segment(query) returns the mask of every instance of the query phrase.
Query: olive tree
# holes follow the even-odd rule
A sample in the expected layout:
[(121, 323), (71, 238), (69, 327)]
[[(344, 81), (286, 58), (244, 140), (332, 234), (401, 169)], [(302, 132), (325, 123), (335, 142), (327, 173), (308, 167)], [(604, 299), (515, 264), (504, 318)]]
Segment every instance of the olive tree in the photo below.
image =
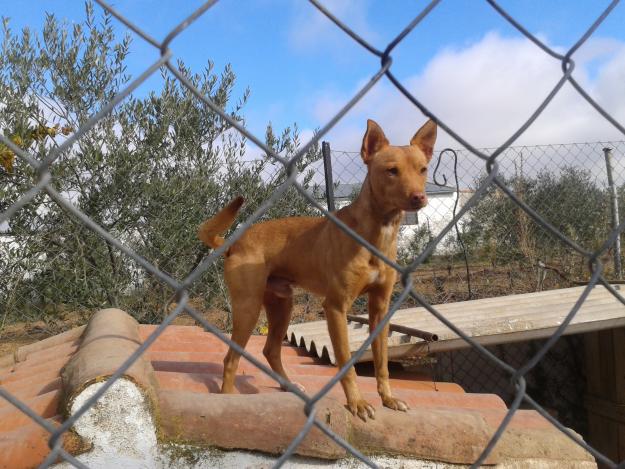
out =
[[(160, 87), (142, 95), (131, 95), (80, 137), (51, 167), (55, 189), (104, 229), (166, 273), (180, 280), (196, 267), (206, 253), (196, 238), (197, 226), (235, 195), (242, 195), (248, 200), (240, 216), (246, 217), (286, 179), (285, 171), (266, 155), (252, 162), (246, 156), (247, 142), (228, 122), (201, 102), (186, 87), (162, 69)], [(130, 37), (116, 38), (109, 14), (96, 18), (91, 2), (87, 2), (84, 22), (72, 26), (48, 13), (41, 33), (24, 29), (18, 34), (10, 30), (10, 20), (3, 18), (3, 40), (0, 55), (0, 128), (5, 136), (40, 160), (105, 106), (129, 83), (126, 64), (131, 44)], [(0, 270), (5, 288), (0, 292), (0, 309), (8, 319), (33, 319), (62, 310), (111, 306), (123, 307), (142, 320), (154, 319), (173, 292), (126, 256), (71, 216), (42, 192), (0, 228)], [(201, 73), (194, 73), (179, 61), (176, 66), (192, 83), (237, 122), (244, 124), (243, 110), (249, 95), (249, 89), (233, 102), (235, 75), (230, 65), (217, 72), (210, 61)], [(36, 172), (3, 144), (0, 148), (0, 212), (5, 210), (36, 182)], [(300, 146), (297, 125), (276, 134), (269, 124), (266, 137), (268, 147), (286, 157), (294, 156)], [(220, 266), (216, 263), (194, 289), (194, 300), (207, 305), (220, 297)], [(269, 217), (311, 213), (311, 207), (292, 189), (269, 210)], [(297, 164), (305, 188), (311, 183), (312, 174), (304, 169), (321, 155), (315, 144)]]

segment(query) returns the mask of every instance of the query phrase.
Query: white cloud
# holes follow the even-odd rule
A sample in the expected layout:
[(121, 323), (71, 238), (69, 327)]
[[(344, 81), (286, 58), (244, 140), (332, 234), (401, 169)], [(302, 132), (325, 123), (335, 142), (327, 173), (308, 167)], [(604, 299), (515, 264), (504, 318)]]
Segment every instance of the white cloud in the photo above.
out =
[[(402, 83), (444, 122), (469, 142), (478, 147), (492, 147), (501, 144), (522, 125), (544, 99), (562, 76), (559, 62), (547, 55), (526, 39), (506, 38), (496, 33), (488, 33), (479, 41), (466, 47), (445, 49), (430, 60), (419, 74), (402, 78)], [(358, 150), (367, 118), (372, 118), (380, 122), (392, 143), (405, 144), (424, 121), (424, 116), (384, 78), (327, 136), (335, 149)], [(623, 135), (602, 117), (567, 83), (540, 117), (515, 143), (527, 145), (623, 139)], [(625, 43), (610, 39), (592, 38), (574, 57), (576, 64), (574, 78), (621, 123), (625, 123)], [(318, 95), (312, 112), (320, 125), (329, 120), (368, 78), (366, 78), (348, 96), (331, 91)], [(438, 148), (460, 146), (448, 136), (440, 134)]]

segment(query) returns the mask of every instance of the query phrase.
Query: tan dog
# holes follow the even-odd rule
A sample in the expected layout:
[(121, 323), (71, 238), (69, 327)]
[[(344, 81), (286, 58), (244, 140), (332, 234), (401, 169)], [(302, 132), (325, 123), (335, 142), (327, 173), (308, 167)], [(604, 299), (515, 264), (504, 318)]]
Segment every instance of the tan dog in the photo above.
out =
[[(350, 358), (346, 315), (354, 300), (363, 293), (367, 293), (370, 324), (372, 330), (387, 312), (396, 276), (395, 271), (342, 231), (331, 221), (324, 217), (292, 217), (263, 222), (252, 226), (227, 250), (225, 262), (225, 278), (231, 297), (233, 324), (232, 340), (244, 348), (258, 320), (261, 308), (265, 307), (269, 331), (263, 352), (271, 368), (284, 378), (288, 379), (281, 361), (281, 345), (286, 333), (292, 310), (292, 285), (296, 285), (325, 298), (323, 305), (334, 352), (339, 366), (343, 366)], [(431, 120), (421, 127), (407, 146), (391, 146), (378, 123), (368, 120), (360, 155), (369, 169), (360, 193), (352, 204), (337, 211), (336, 216), (391, 259), (396, 260), (398, 232), (403, 212), (418, 210), (427, 204), (425, 189), (428, 164), (432, 157), (437, 128)], [(387, 347), (388, 327), (372, 343), (378, 392), (385, 406), (396, 410), (407, 411), (407, 404), (392, 396), (389, 381)], [(221, 236), (232, 224), (243, 201), (240, 196), (200, 226), (198, 235), (203, 242), (214, 249), (225, 242)], [(341, 381), (347, 400), (347, 409), (364, 420), (374, 417), (374, 409), (361, 395), (356, 383), (356, 373), (352, 366)], [(240, 355), (230, 348), (224, 360), (222, 393), (232, 393)]]

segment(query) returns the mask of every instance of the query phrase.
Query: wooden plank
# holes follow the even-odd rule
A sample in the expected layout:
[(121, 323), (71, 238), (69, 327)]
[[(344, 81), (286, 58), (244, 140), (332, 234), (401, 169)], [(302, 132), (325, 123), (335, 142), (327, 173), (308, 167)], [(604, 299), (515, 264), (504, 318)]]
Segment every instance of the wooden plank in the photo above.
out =
[(596, 332), (585, 336), (585, 345), (587, 384), (587, 395), (585, 399), (585, 406), (588, 412), (589, 432), (589, 443), (606, 456), (617, 462), (625, 459), (625, 404), (621, 401), (623, 394), (624, 379), (623, 372), (625, 328), (621, 328)]
[[(524, 294), (503, 296), (481, 299), (435, 305), (438, 308), (446, 308), (447, 312), (488, 309), (499, 304), (506, 306), (512, 305), (533, 304), (550, 304), (554, 302), (573, 302), (577, 300), (585, 289), (577, 286), (576, 288), (552, 290), (545, 292), (528, 293)], [(613, 301), (618, 302), (603, 286), (593, 288), (589, 295), (588, 300), (595, 298), (611, 298)], [(408, 314), (423, 307), (417, 307), (400, 310), (403, 313)]]
[[(544, 308), (539, 305), (533, 308), (517, 309), (515, 305), (510, 305), (505, 311), (498, 314), (489, 314), (487, 319), (481, 321), (502, 321), (526, 317), (527, 322), (531, 321), (533, 315), (541, 318), (541, 324), (545, 324), (550, 320), (556, 322), (564, 318), (570, 311), (573, 304), (562, 305), (560, 310), (554, 308), (545, 313)], [(573, 322), (587, 321), (585, 316), (592, 315), (596, 317), (595, 313), (600, 312), (602, 320), (612, 317), (625, 317), (625, 306), (619, 304), (612, 304), (611, 299), (606, 302), (585, 303), (574, 318)], [(392, 323), (409, 327), (416, 326), (439, 334), (449, 329), (435, 317), (425, 310), (421, 310), (422, 316), (415, 314), (408, 318), (402, 318), (399, 312), (392, 317)], [(465, 315), (460, 316), (452, 314), (443, 307), (439, 307), (441, 314), (461, 329), (479, 324), (480, 320), (474, 312), (470, 311)], [(289, 334), (295, 332), (301, 334), (307, 334), (311, 335), (327, 333), (327, 327), (324, 320), (314, 322), (294, 325), (289, 328)], [(361, 331), (363, 336), (368, 335), (367, 327), (353, 325), (350, 330), (355, 338)]]
[[(413, 337), (419, 338), (426, 341), (437, 341), (439, 337), (435, 334), (425, 331), (405, 326), (392, 323), (389, 323), (388, 326), (390, 332), (397, 332), (401, 334)], [(352, 315), (347, 314), (347, 320), (355, 322), (362, 324), (370, 325), (368, 318)]]
[[(486, 346), (540, 339), (544, 339), (550, 337), (556, 329), (555, 327), (545, 329), (513, 332), (514, 333), (479, 336), (473, 336), (472, 339), (481, 344)], [(439, 336), (439, 341), (429, 343), (429, 350), (433, 353), (445, 352), (470, 347), (462, 338), (448, 339)], [(403, 356), (409, 356), (421, 352), (426, 343), (424, 342), (418, 342), (392, 346), (389, 345), (389, 357), (395, 358), (399, 358)], [(620, 318), (614, 323), (607, 321), (599, 321), (590, 325), (598, 330), (604, 327), (609, 328), (625, 326), (625, 318)], [(575, 324), (571, 326), (565, 331), (564, 335), (568, 335), (587, 332), (594, 329), (589, 329), (589, 323)], [(352, 351), (356, 349), (359, 343), (357, 342), (352, 345), (350, 341), (350, 346)], [(362, 361), (370, 360), (370, 355), (366, 354), (362, 357)]]
[[(445, 304), (436, 306), (439, 312), (455, 326), (481, 344), (490, 345), (546, 338), (553, 334), (568, 314), (585, 287), (575, 287), (565, 289)], [(618, 328), (625, 330), (625, 307), (602, 287), (595, 287), (564, 333), (569, 334)], [(397, 311), (390, 321), (394, 324), (429, 331), (439, 336), (439, 342), (430, 344), (431, 352), (440, 352), (468, 347), (467, 343), (461, 339), (438, 319), (422, 307)], [(612, 344), (621, 344), (608, 364), (605, 359), (594, 362), (603, 364), (591, 368), (599, 374), (590, 380), (594, 386), (609, 386), (625, 402), (625, 358), (617, 359), (625, 354), (625, 335), (621, 335), (618, 340), (609, 339)], [(325, 320), (290, 326), (287, 335), (298, 344), (304, 343), (310, 352), (313, 343), (319, 354), (324, 347), (332, 351)], [(424, 348), (422, 340), (395, 332), (388, 335), (389, 357), (398, 358), (404, 355), (421, 352)], [(349, 328), (350, 348), (352, 352), (359, 348), (369, 335), (368, 326), (351, 322)], [(596, 339), (596, 346), (606, 347), (607, 339), (602, 336), (601, 340)], [(606, 351), (589, 349), (591, 353), (603, 355)], [(366, 352), (361, 361), (371, 360), (370, 352)], [(614, 371), (615, 367), (621, 370), (617, 383)], [(596, 388), (593, 392), (602, 393), (601, 389)], [(606, 371), (612, 366), (612, 374)], [(586, 359), (595, 361), (596, 357)]]
[(614, 402), (616, 395), (614, 369), (614, 356), (613, 335), (611, 330), (599, 331), (599, 347), (600, 361), (594, 365), (599, 367), (601, 378), (601, 390), (599, 396), (604, 399), (607, 399)]
[[(526, 306), (521, 308), (512, 303), (506, 306), (502, 306), (496, 310), (490, 311), (482, 315), (475, 311), (469, 311), (464, 315), (455, 314), (442, 307), (438, 309), (441, 314), (449, 320), (468, 323), (482, 321), (488, 321), (519, 317), (520, 315), (537, 316), (542, 318), (562, 316), (566, 316), (570, 311), (573, 305), (572, 302), (546, 307), (542, 305)], [(592, 313), (598, 309), (609, 313), (614, 316), (620, 316), (625, 315), (625, 306), (606, 300), (599, 302), (590, 302), (584, 303), (580, 309), (578, 314), (582, 316), (587, 314)], [(413, 322), (421, 320), (440, 322), (433, 315), (428, 312), (426, 314), (420, 315), (414, 315), (406, 319)], [(393, 316), (392, 320), (399, 323), (404, 323), (402, 315), (397, 317)]]
[(600, 415), (609, 420), (617, 422), (625, 425), (625, 405), (615, 403), (604, 398), (588, 395), (585, 399), (585, 407), (595, 415)]
[[(493, 303), (488, 307), (482, 307), (476, 304), (468, 304), (461, 310), (457, 310), (447, 305), (442, 305), (436, 306), (436, 309), (447, 317), (459, 320), (470, 318), (476, 320), (482, 318), (486, 318), (512, 311), (516, 314), (523, 313), (536, 314), (546, 311), (570, 311), (579, 297), (569, 298), (551, 299), (554, 301), (544, 301), (537, 300), (524, 303), (513, 301)], [(421, 319), (423, 318), (434, 317), (431, 313), (423, 308), (414, 308), (409, 310), (399, 310), (393, 317), (393, 321), (400, 323), (406, 320), (413, 321), (417, 318)], [(596, 307), (601, 305), (610, 307), (616, 310), (620, 308), (625, 311), (625, 306), (612, 297), (603, 296), (599, 297), (589, 297), (583, 305), (582, 308)]]
[[(516, 313), (502, 317), (498, 316), (487, 320), (466, 322), (457, 320), (452, 316), (446, 316), (455, 326), (466, 334), (475, 337), (486, 335), (503, 335), (526, 331), (530, 335), (532, 330), (548, 329), (554, 331), (566, 317), (566, 313), (533, 317), (528, 315), (523, 318), (517, 318)], [(617, 324), (620, 320), (625, 326), (625, 308), (617, 314), (600, 306), (599, 307), (586, 310), (586, 312), (579, 311), (569, 326), (577, 330), (587, 324), (589, 329), (602, 329), (603, 327), (592, 327), (592, 323), (615, 320)], [(453, 332), (440, 322), (436, 325), (432, 323), (418, 322), (412, 323), (438, 335), (440, 342), (458, 337)], [(350, 329), (350, 341), (362, 341), (368, 337), (369, 333), (366, 327)], [(327, 334), (323, 330), (322, 335)], [(522, 311), (517, 314), (522, 315)]]
[[(614, 329), (613, 332), (614, 360), (615, 392), (615, 402), (621, 404), (625, 404), (625, 326), (624, 328)], [(621, 459), (625, 459), (625, 455), (624, 453)]]
[[(584, 288), (565, 289), (566, 294), (556, 293), (563, 290), (552, 290), (547, 298), (543, 292), (486, 299), (438, 305), (436, 307), (442, 314), (454, 323), (459, 323), (464, 320), (475, 322), (485, 318), (491, 318), (495, 316), (500, 319), (511, 318), (516, 316), (535, 315), (546, 317), (545, 310), (550, 318), (559, 315), (563, 316), (568, 313)], [(591, 293), (578, 314), (590, 313), (600, 306), (607, 310), (613, 311), (615, 315), (621, 315), (621, 308), (625, 313), (625, 307), (608, 292), (601, 287), (597, 287)], [(422, 307), (400, 310), (395, 313), (392, 319), (393, 323), (410, 327), (418, 325), (427, 329), (432, 324), (441, 324), (440, 321)], [(317, 332), (326, 333), (327, 329), (324, 320), (290, 326), (290, 333), (296, 329), (302, 333), (312, 333)]]
[(625, 424), (620, 424), (618, 427), (618, 456), (617, 461), (624, 461), (625, 459)]
[(602, 387), (601, 374), (598, 366), (596, 365), (600, 362), (599, 343), (599, 331), (595, 331), (584, 334), (584, 349), (586, 361), (587, 391), (591, 396), (600, 396)]
[[(435, 305), (437, 309), (447, 314), (461, 313), (453, 316), (459, 318), (465, 316), (476, 317), (476, 312), (481, 311), (489, 312), (494, 308), (509, 308), (513, 306), (518, 309), (524, 304), (543, 306), (555, 304), (568, 304), (573, 305), (583, 291), (582, 286), (573, 288), (506, 296)], [(432, 317), (430, 313), (422, 307), (416, 307), (398, 310), (393, 317), (394, 321), (405, 318), (410, 319), (420, 315), (427, 317)], [(594, 301), (594, 298), (601, 299), (608, 299), (616, 303), (616, 299), (602, 287), (597, 287), (591, 293), (587, 301)], [(316, 321), (295, 325), (303, 331), (316, 328), (320, 322)]]
[(588, 442), (591, 446), (613, 461), (619, 460), (618, 443), (619, 424), (599, 415), (589, 413), (588, 418), (589, 435)]
[[(486, 318), (471, 318), (467, 319), (459, 318), (441, 311), (442, 316), (460, 328), (477, 329), (481, 326), (487, 326), (492, 329), (492, 325), (503, 324), (512, 326), (517, 325), (517, 327), (521, 325), (531, 326), (534, 324), (558, 324), (569, 314), (570, 309), (567, 307), (560, 310), (543, 311), (539, 310), (532, 312), (525, 310), (517, 310), (510, 308), (507, 312), (503, 312), (499, 314), (494, 314)], [(573, 319), (573, 322), (578, 322), (590, 320), (600, 316), (604, 319), (625, 316), (625, 307), (617, 310), (613, 310), (603, 305), (591, 306), (587, 305), (581, 308)], [(417, 322), (430, 329), (434, 329), (433, 324), (438, 324), (442, 327), (447, 328), (436, 318), (432, 316), (432, 320)], [(402, 321), (396, 321), (400, 324), (404, 324)], [(411, 321), (414, 323), (418, 321)]]

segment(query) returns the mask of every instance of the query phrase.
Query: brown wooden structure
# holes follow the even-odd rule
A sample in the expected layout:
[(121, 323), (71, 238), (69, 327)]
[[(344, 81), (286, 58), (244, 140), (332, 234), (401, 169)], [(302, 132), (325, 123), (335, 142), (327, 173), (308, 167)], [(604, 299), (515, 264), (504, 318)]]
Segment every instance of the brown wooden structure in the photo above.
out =
[(588, 413), (589, 436), (588, 441), (592, 446), (614, 461), (619, 462), (625, 460), (625, 327), (593, 332), (585, 334), (585, 345), (587, 376), (587, 394), (585, 403)]

